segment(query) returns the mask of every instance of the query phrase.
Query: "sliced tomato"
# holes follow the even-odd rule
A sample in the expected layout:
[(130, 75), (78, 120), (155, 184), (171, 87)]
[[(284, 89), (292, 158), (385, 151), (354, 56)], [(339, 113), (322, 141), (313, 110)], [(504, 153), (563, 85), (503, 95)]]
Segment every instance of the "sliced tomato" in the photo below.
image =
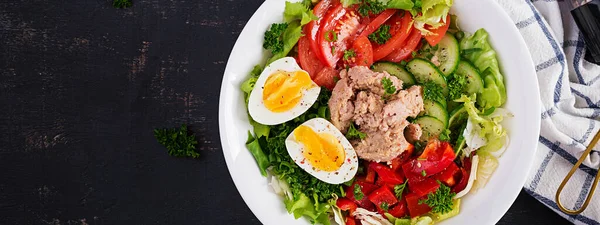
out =
[(409, 174), (415, 175), (422, 174), (425, 178), (436, 174), (442, 171), (448, 167), (452, 163), (455, 158), (455, 154), (451, 146), (448, 142), (442, 142), (438, 140), (430, 140), (422, 154), (416, 159), (411, 160), (403, 165), (403, 170), (406, 176), (409, 177)]
[(435, 180), (431, 178), (427, 178), (419, 182), (413, 183), (408, 185), (409, 190), (413, 193), (419, 196), (424, 196), (428, 195), (428, 194), (436, 191), (440, 186), (440, 184)]
[(435, 179), (438, 180), (447, 186), (450, 187), (454, 186), (460, 178), (460, 174), (461, 172), (458, 166), (454, 163), (452, 163), (443, 171), (439, 173), (434, 176)]
[(421, 32), (415, 29), (413, 29), (405, 42), (402, 46), (402, 47), (396, 50), (386, 57), (385, 56), (385, 60), (395, 62), (399, 62), (403, 60), (406, 60), (411, 57), (413, 52), (417, 49), (418, 49), (418, 45), (420, 44), (422, 36)]
[(465, 160), (463, 160), (463, 166), (460, 170), (461, 175), (458, 184), (452, 188), (452, 192), (458, 193), (466, 188), (470, 175), (471, 167), (472, 165), (471, 158), (465, 158)]
[(314, 82), (318, 85), (322, 87), (325, 87), (331, 90), (335, 87), (336, 82), (336, 78), (339, 78), (339, 72), (334, 69), (330, 67), (326, 66), (321, 69), (321, 70), (313, 79)]
[(387, 205), (389, 211), (389, 207), (391, 207), (398, 202), (398, 201), (394, 194), (388, 187), (384, 186), (383, 186), (370, 193), (368, 196), (369, 200), (380, 210), (384, 210), (382, 208), (383, 205)]
[(363, 66), (370, 67), (373, 63), (373, 49), (370, 42), (368, 38), (364, 36), (359, 36), (354, 42), (351, 50), (355, 52), (355, 56), (343, 59), (345, 64), (351, 66)]
[(351, 216), (347, 216), (346, 219), (345, 224), (348, 225), (357, 225), (357, 223), (355, 219), (353, 219), (355, 218)]
[(403, 200), (402, 200), (398, 202), (398, 204), (392, 207), (388, 210), (388, 213), (397, 218), (401, 218), (406, 216), (408, 213), (408, 209), (405, 201)]
[(356, 203), (347, 198), (339, 198), (336, 203), (337, 206), (343, 211), (349, 211), (350, 214), (352, 214), (357, 208), (358, 207)]
[[(313, 12), (316, 17), (320, 19), (314, 20), (305, 25), (304, 32), (308, 39), (310, 43), (310, 47), (313, 53), (317, 55), (317, 57), (321, 57), (320, 50), (317, 36), (322, 19), (332, 4), (332, 0), (322, 0), (317, 3), (313, 9)], [(323, 61), (325, 59), (318, 58)]]
[(371, 162), (368, 167), (371, 168), (376, 171), (377, 175), (380, 176), (378, 180), (382, 180), (384, 183), (392, 185), (398, 185), (404, 183), (404, 177), (397, 173), (389, 167), (375, 162)]
[(433, 34), (426, 35), (425, 38), (430, 45), (433, 46), (437, 45), (439, 43), (446, 33), (449, 27), (451, 18), (449, 13), (446, 18), (446, 23), (443, 25), (437, 28), (433, 29), (427, 29)]
[(428, 197), (422, 197), (417, 195), (413, 193), (410, 193), (405, 196), (406, 201), (408, 210), (411, 217), (413, 218), (422, 215), (431, 211), (431, 209), (428, 205), (424, 203), (420, 204), (419, 201), (424, 200)]
[(410, 13), (404, 12), (402, 16), (395, 14), (386, 24), (390, 24), (390, 31), (389, 31), (392, 36), (387, 42), (382, 45), (375, 47), (373, 51), (373, 57), (375, 62), (382, 59), (394, 51), (400, 48), (408, 36), (410, 31), (413, 26), (413, 22), (414, 22)]
[(325, 65), (334, 68), (347, 49), (349, 44), (348, 42), (354, 38), (359, 29), (361, 24), (359, 15), (351, 8), (345, 8), (341, 3), (333, 6), (329, 9), (320, 25), (317, 35), (317, 39), (320, 50), (320, 58)]
[(316, 78), (317, 73), (321, 71), (324, 66), (318, 58), (316, 53), (310, 49), (310, 41), (308, 36), (304, 36), (299, 39), (298, 44), (298, 61), (302, 69), (308, 72), (312, 79)]
[(361, 32), (360, 36), (364, 36), (365, 37), (374, 32), (375, 31), (396, 13), (397, 10), (393, 9), (387, 9), (380, 14), (374, 19), (370, 21), (370, 22), (362, 32)]

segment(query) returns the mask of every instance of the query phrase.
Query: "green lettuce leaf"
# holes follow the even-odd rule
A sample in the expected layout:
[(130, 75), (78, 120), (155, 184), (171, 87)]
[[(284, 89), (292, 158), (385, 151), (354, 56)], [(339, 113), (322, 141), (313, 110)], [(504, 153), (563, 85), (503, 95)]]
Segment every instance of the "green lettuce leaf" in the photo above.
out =
[(361, 0), (342, 0), (340, 1), (341, 3), (344, 7), (348, 7), (348, 6), (356, 4), (361, 3)]
[(297, 20), (300, 20), (300, 25), (304, 25), (308, 23), (313, 20), (317, 20), (319, 18), (314, 15), (312, 10), (309, 9), (306, 5), (301, 2), (297, 2), (293, 3), (289, 2), (286, 1), (285, 6), (284, 17), (287, 23)]
[(294, 22), (290, 22), (282, 37), (284, 45), (283, 47), (283, 51), (279, 52), (280, 53), (275, 54), (268, 60), (267, 65), (274, 61), (278, 59), (280, 59), (288, 55), (288, 54), (296, 44), (298, 41), (302, 36), (302, 27), (299, 21), (292, 21)]
[(267, 155), (263, 152), (259, 143), (258, 139), (249, 132), (248, 133), (248, 138), (246, 142), (246, 146), (247, 148), (251, 153), (255, 159), (258, 165), (260, 171), (262, 175), (266, 177), (267, 175), (266, 170), (270, 165)]
[(482, 93), (478, 97), (477, 102), (479, 106), (485, 108), (499, 107), (506, 102), (507, 95), (503, 76), (500, 71), (499, 63), (496, 52), (492, 47), (488, 39), (489, 34), (483, 29), (478, 29), (472, 36), (461, 39), (460, 44), (460, 48), (463, 52), (462, 56), (471, 62), (481, 71), (483, 71), (482, 76), (484, 83), (484, 88)]
[(329, 216), (328, 212), (331, 208), (331, 205), (327, 204), (319, 204), (318, 202), (314, 203), (309, 197), (302, 193), (297, 199), (291, 199), (287, 198), (283, 200), (286, 208), (289, 213), (294, 215), (295, 219), (299, 219), (300, 217), (305, 216), (309, 218), (313, 224), (317, 224), (330, 225)]
[[(453, 0), (422, 0), (421, 9), (421, 15), (418, 15), (414, 18), (415, 22), (414, 26), (424, 35), (428, 35), (433, 34), (425, 26), (428, 25), (432, 28), (437, 28), (443, 25), (447, 22), (446, 19), (450, 9), (453, 3)], [(414, 15), (418, 12), (413, 12)]]
[(412, 9), (414, 6), (414, 4), (412, 0), (389, 0), (387, 3), (387, 8), (399, 9), (408, 10)]

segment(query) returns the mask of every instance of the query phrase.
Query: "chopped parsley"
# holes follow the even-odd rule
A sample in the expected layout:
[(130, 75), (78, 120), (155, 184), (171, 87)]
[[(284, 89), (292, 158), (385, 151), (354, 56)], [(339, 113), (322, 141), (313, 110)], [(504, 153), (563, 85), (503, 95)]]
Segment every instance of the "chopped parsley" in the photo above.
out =
[(271, 50), (272, 54), (276, 54), (282, 52), (284, 48), (284, 42), (282, 36), (289, 25), (286, 23), (273, 23), (270, 28), (270, 29), (266, 31), (264, 35), (264, 39), (263, 48), (269, 50)]
[(408, 182), (405, 182), (402, 184), (394, 186), (394, 192), (397, 198), (400, 199), (402, 195), (402, 194), (404, 191)]
[(454, 205), (453, 198), (456, 194), (451, 192), (451, 189), (438, 181), (440, 185), (439, 189), (433, 193), (429, 193), (426, 200), (420, 200), (419, 203), (420, 204), (424, 203), (431, 207), (433, 213), (438, 213), (443, 214), (447, 213), (451, 211)]
[(344, 51), (344, 54), (343, 59), (347, 61), (352, 58), (355, 57), (356, 57), (356, 52), (352, 49)]
[(335, 53), (335, 48), (336, 50), (335, 46), (332, 46), (331, 49), (331, 54), (334, 55)]
[(196, 146), (197, 142), (194, 135), (188, 135), (187, 125), (182, 125), (179, 129), (175, 128), (171, 129), (155, 129), (154, 134), (158, 142), (165, 147), (166, 147), (169, 155), (177, 157), (186, 157), (197, 158), (201, 155), (196, 151)]
[(439, 140), (442, 141), (450, 141), (450, 137), (451, 131), (448, 129), (446, 129), (442, 131), (439, 136)]
[(354, 198), (359, 201), (363, 199), (364, 197), (364, 193), (363, 193), (359, 184), (355, 184), (354, 186), (353, 195), (354, 193)]
[(392, 36), (389, 32), (390, 28), (390, 26), (388, 25), (382, 25), (374, 32), (368, 35), (368, 39), (381, 45), (386, 43)]
[(442, 87), (435, 83), (431, 81), (428, 81), (423, 84), (424, 94), (424, 99), (428, 99), (436, 102), (441, 103), (445, 102), (446, 100), (445, 96), (444, 96)]
[(324, 35), (325, 40), (329, 42), (332, 42), (337, 41), (338, 37), (336, 32), (332, 30), (328, 30), (330, 31), (327, 31)]
[(424, 177), (428, 176), (427, 175), (426, 171), (424, 170), (422, 170), (421, 175)]
[(380, 204), (380, 208), (385, 211), (387, 212), (389, 209), (389, 204), (387, 202), (383, 202)]
[(391, 95), (395, 94), (397, 90), (393, 83), (389, 78), (385, 77), (383, 79), (382, 77), (381, 83), (385, 91), (385, 94), (390, 95)]
[(463, 90), (466, 84), (466, 76), (461, 75), (454, 73), (450, 78), (450, 80), (448, 84), (449, 92), (449, 99), (453, 100), (456, 99), (460, 98), (463, 93)]
[(113, 7), (116, 8), (127, 8), (132, 6), (132, 1), (130, 0), (113, 0)]
[(357, 129), (356, 128), (353, 123), (351, 123), (349, 128), (348, 131), (345, 136), (346, 136), (347, 139), (362, 139), (366, 138), (366, 134), (362, 132), (361, 132)]
[(359, 14), (360, 14), (365, 17), (370, 15), (368, 14), (370, 14), (374, 15), (383, 12), (387, 8), (386, 4), (383, 3), (377, 0), (363, 0), (361, 4), (358, 9)]

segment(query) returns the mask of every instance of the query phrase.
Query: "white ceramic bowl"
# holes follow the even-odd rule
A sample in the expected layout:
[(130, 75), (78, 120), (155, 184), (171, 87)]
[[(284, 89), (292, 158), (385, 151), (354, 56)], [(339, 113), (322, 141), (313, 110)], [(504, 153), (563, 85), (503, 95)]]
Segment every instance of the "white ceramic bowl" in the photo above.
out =
[[(533, 63), (526, 45), (512, 21), (494, 0), (455, 0), (451, 11), (458, 16), (461, 29), (472, 33), (480, 28), (484, 28), (489, 32), (493, 46), (498, 53), (508, 92), (508, 100), (505, 106), (516, 116), (506, 122), (511, 142), (506, 152), (500, 159), (500, 165), (485, 188), (463, 198), (459, 215), (441, 223), (445, 225), (456, 224), (495, 224), (504, 215), (516, 198), (525, 182), (536, 150), (540, 124), (540, 110), (538, 84)], [(265, 54), (262, 48), (263, 34), (270, 24), (283, 21), (284, 0), (267, 0), (258, 9), (243, 29), (232, 51), (225, 70), (221, 89), (219, 111), (219, 123), (221, 140), (224, 156), (232, 178), (243, 199), (260, 221), (265, 224), (310, 224), (306, 219), (296, 220), (286, 212), (282, 199), (271, 191), (267, 178), (261, 176), (254, 159), (245, 147), (247, 133), (251, 128), (247, 116), (240, 85), (247, 77), (254, 65), (265, 62)]]

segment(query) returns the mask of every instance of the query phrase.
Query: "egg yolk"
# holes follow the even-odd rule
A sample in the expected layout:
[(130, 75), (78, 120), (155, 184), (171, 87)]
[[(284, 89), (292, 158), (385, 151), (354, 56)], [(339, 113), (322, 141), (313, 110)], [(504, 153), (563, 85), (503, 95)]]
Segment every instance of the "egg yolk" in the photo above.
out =
[(309, 127), (304, 125), (302, 125), (295, 129), (294, 134), (296, 140), (304, 145), (303, 155), (315, 169), (330, 172), (334, 171), (340, 168), (345, 159), (345, 152), (339, 140), (333, 135), (326, 133), (317, 133)]
[(265, 83), (262, 96), (265, 107), (272, 112), (284, 112), (289, 110), (295, 106), (300, 102), (304, 90), (311, 88), (315, 86), (312, 81), (308, 73), (304, 71), (296, 71), (292, 72), (278, 71), (268, 77)]

